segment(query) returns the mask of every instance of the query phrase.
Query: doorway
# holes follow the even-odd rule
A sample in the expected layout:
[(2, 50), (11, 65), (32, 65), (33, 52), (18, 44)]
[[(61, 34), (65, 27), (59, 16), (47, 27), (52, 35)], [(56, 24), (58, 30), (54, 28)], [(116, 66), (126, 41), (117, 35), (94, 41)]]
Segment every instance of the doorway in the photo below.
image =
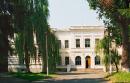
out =
[(91, 63), (91, 59), (90, 56), (86, 56), (85, 60), (86, 62), (86, 68), (90, 68)]

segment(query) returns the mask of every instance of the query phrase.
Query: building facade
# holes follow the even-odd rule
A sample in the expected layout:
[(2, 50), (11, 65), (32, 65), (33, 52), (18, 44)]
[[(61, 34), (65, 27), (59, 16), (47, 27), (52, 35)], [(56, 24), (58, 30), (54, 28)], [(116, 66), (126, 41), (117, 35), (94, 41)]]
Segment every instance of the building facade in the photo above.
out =
[(89, 68), (93, 68), (97, 69), (99, 68), (103, 68), (102, 61), (102, 57), (104, 56), (95, 53), (95, 47), (97, 42), (104, 37), (104, 32), (105, 28), (102, 26), (72, 26), (72, 27), (65, 29), (53, 29), (55, 33), (55, 34), (57, 37), (59, 42), (60, 52), (61, 60), (61, 64), (60, 64), (56, 67), (66, 68), (68, 64), (71, 68), (82, 69)]

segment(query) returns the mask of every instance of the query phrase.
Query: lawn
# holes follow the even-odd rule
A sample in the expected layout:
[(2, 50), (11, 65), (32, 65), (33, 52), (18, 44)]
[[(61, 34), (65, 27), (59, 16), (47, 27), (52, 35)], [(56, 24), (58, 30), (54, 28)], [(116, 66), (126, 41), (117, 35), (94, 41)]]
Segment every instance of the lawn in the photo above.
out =
[(107, 78), (111, 80), (109, 81), (112, 81), (112, 83), (130, 83), (130, 73), (126, 72), (120, 72), (116, 73), (112, 73), (114, 74), (108, 76)]
[(55, 76), (56, 75), (52, 74), (48, 76), (46, 74), (40, 73), (8, 73), (11, 75), (17, 78), (23, 79), (31, 81), (34, 81), (44, 79), (51, 78)]

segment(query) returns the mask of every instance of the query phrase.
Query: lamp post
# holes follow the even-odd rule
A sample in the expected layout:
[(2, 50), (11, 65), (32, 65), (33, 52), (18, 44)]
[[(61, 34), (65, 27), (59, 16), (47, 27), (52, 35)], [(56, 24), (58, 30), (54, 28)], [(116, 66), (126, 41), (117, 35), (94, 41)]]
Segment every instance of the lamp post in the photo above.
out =
[[(110, 65), (109, 69), (110, 67), (109, 72), (111, 75), (112, 71), (112, 64), (111, 61), (112, 61), (111, 57), (112, 59), (111, 54), (111, 48), (110, 50), (111, 46), (111, 39), (109, 39), (109, 50), (110, 61)], [(109, 32), (109, 38), (112, 36), (112, 33)]]
[(46, 67), (47, 73), (47, 77), (49, 73), (48, 66), (48, 45), (47, 41), (48, 43), (47, 39), (48, 41), (47, 34), (48, 36), (47, 32), (45, 32), (46, 40), (46, 61), (47, 69)]

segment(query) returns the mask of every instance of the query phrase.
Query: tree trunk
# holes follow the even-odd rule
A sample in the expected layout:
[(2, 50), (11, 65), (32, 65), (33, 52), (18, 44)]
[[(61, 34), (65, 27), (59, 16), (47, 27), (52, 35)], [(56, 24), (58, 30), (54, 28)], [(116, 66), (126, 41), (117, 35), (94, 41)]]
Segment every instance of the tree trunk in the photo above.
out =
[(119, 70), (118, 66), (115, 62), (116, 70), (117, 73)]
[(8, 72), (8, 47), (5, 45), (4, 47), (0, 46), (0, 52), (1, 50), (0, 57), (0, 72)]
[(0, 15), (0, 72), (8, 72), (8, 54), (9, 48), (8, 35), (9, 34), (8, 31), (10, 27), (9, 18), (11, 18), (7, 15)]
[[(42, 65), (42, 71), (43, 73), (47, 73), (47, 65), (46, 61), (47, 63), (46, 56), (42, 55), (42, 63), (43, 67)], [(44, 56), (44, 57), (43, 58), (43, 56)]]
[(121, 60), (122, 60), (121, 64), (122, 66), (122, 70), (124, 71), (128, 71), (126, 72), (130, 71), (130, 52), (129, 54), (130, 50), (130, 46), (128, 45), (130, 45), (129, 40), (129, 32), (128, 25), (126, 23), (122, 23), (123, 27), (122, 25), (122, 42), (123, 48)]
[(25, 60), (26, 70), (29, 74), (30, 72), (30, 67), (29, 69), (30, 59), (28, 51), (26, 44), (25, 45)]

